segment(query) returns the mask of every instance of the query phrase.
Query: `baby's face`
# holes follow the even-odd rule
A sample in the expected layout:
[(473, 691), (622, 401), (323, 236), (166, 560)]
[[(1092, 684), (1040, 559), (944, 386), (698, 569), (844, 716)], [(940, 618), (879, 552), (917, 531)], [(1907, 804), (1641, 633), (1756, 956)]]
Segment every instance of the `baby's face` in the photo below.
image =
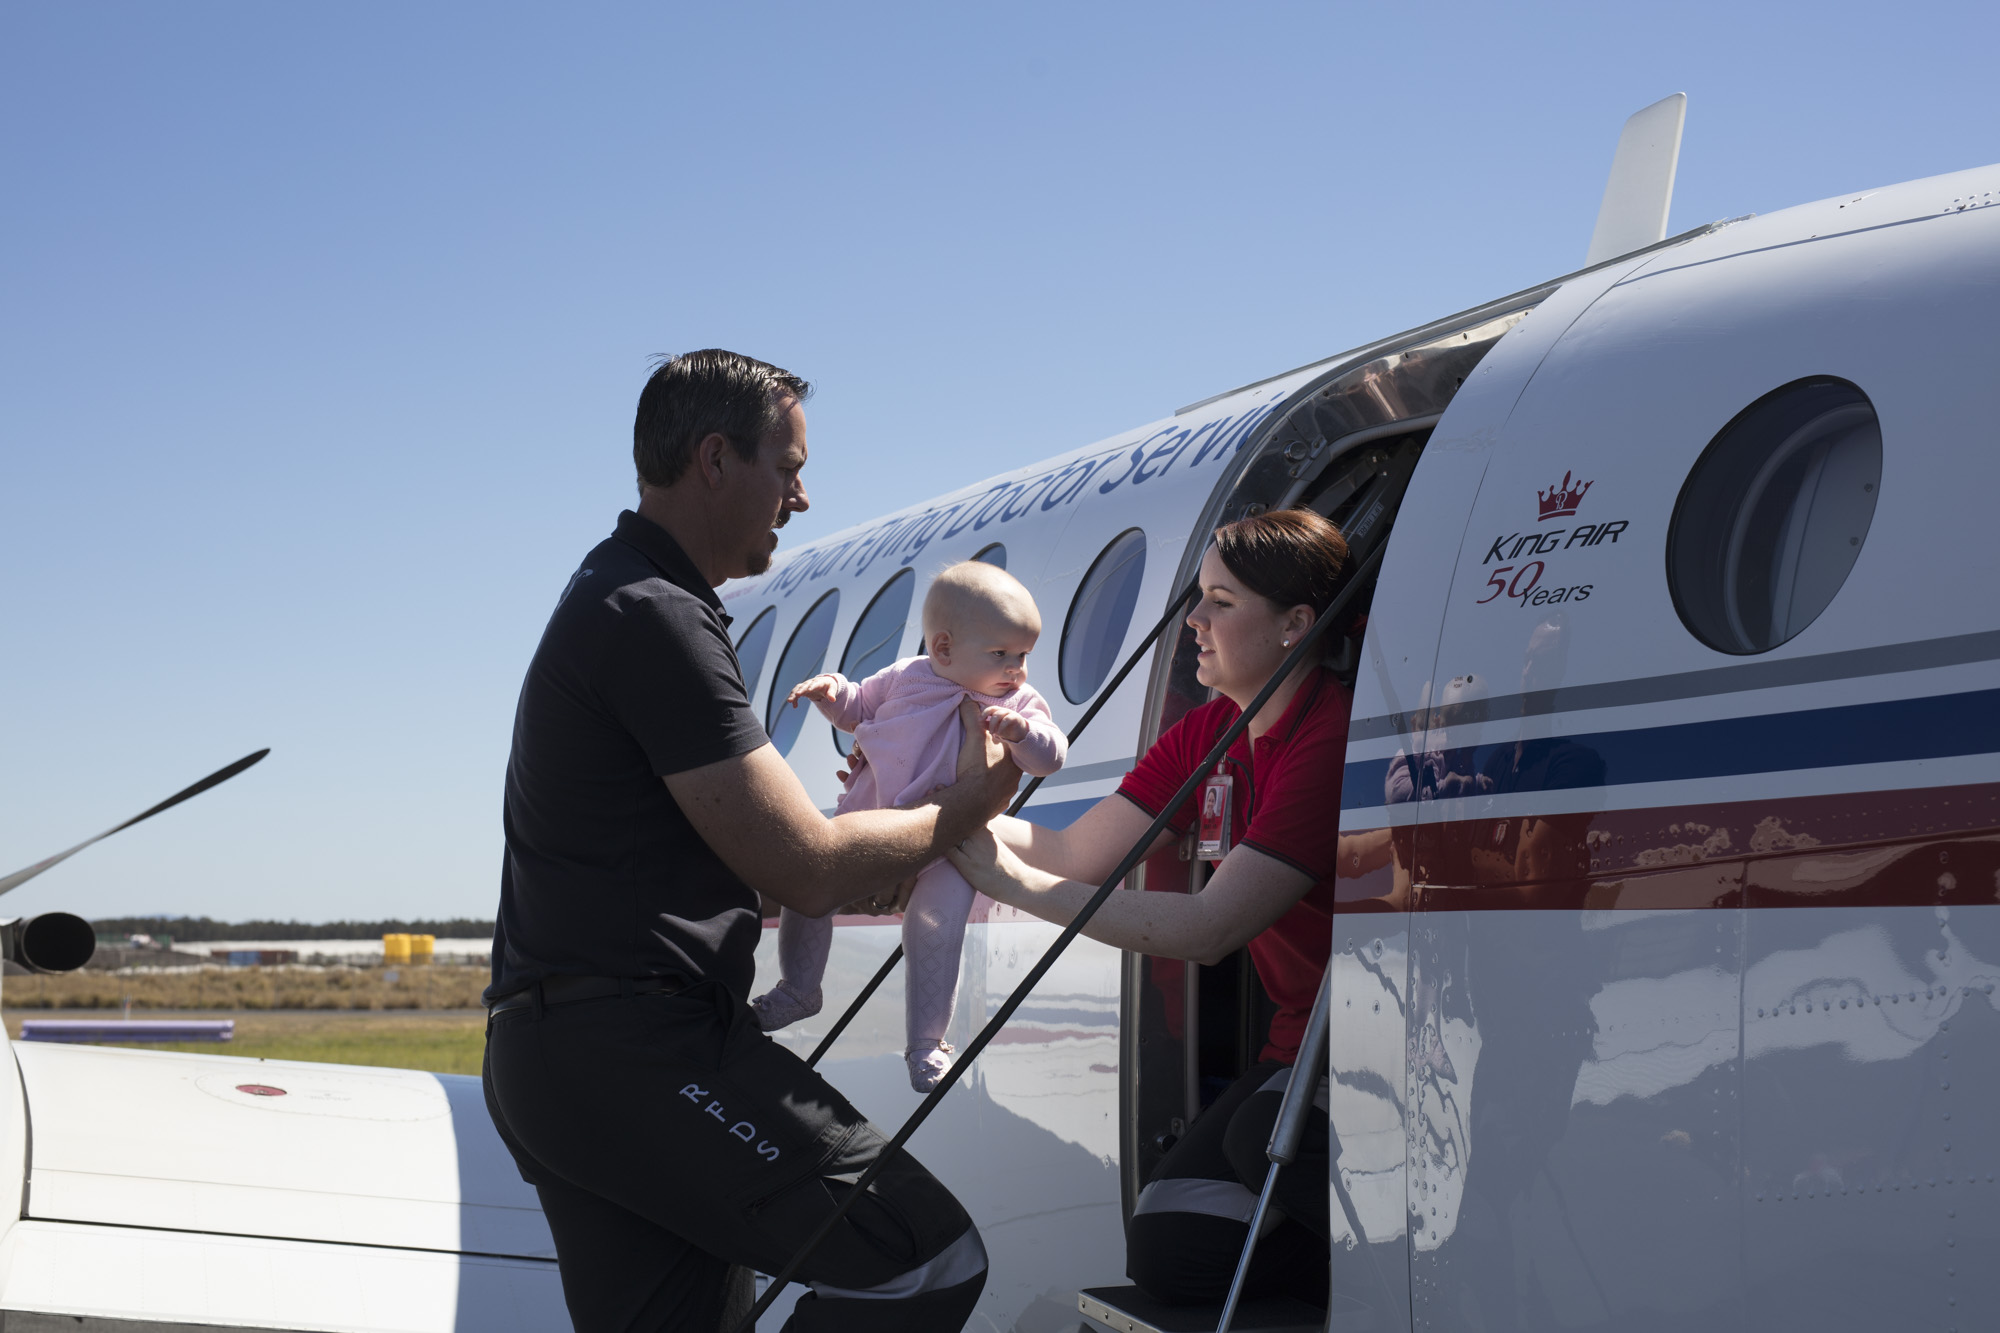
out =
[(946, 654), (934, 654), (933, 668), (939, 675), (977, 694), (1000, 697), (1019, 689), (1027, 681), (1027, 657), (1037, 644), (1040, 630), (1039, 623), (1021, 623), (999, 615), (991, 614), (969, 619), (960, 631), (952, 635)]

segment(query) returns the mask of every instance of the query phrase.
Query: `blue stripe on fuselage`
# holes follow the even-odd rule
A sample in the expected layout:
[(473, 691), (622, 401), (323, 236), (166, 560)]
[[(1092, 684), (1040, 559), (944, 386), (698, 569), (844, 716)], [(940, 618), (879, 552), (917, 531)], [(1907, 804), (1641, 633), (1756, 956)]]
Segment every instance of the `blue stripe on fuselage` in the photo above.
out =
[[(1551, 765), (1546, 778), (1524, 774), (1504, 787), (1513, 792), (1694, 780), (1761, 773), (1962, 756), (2000, 751), (2000, 688), (1952, 694), (1625, 730), (1535, 738), (1535, 745), (1571, 745), (1594, 752), (1603, 763)], [(1342, 809), (1358, 809), (1383, 805), (1386, 777), (1396, 757), (1349, 762), (1343, 780)], [(1477, 746), (1472, 771), (1481, 772), (1515, 741)]]

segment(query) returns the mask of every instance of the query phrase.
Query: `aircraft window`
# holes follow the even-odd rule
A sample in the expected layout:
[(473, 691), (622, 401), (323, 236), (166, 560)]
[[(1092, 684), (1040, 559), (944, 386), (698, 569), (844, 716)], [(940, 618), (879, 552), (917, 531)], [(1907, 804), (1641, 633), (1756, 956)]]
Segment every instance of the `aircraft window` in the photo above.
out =
[(735, 649), (748, 698), (754, 698), (776, 624), (775, 607), (769, 607), (759, 614), (737, 642)]
[(1089, 569), (1071, 605), (1064, 628), (1059, 657), (1059, 675), (1063, 692), (1072, 703), (1086, 703), (1115, 667), (1135, 609), (1144, 571), (1146, 546), (1143, 531), (1134, 527), (1114, 538)]
[(811, 704), (802, 700), (796, 709), (785, 707), (785, 698), (791, 687), (819, 673), (823, 666), (839, 604), (839, 593), (836, 589), (829, 592), (809, 610), (793, 634), (780, 659), (767, 709), (766, 731), (780, 754), (787, 754), (796, 740)]
[(1864, 392), (1846, 380), (1816, 376), (1783, 386), (1746, 408), (1715, 437), (1695, 465), (1680, 493), (1668, 537), (1666, 572), (1682, 623), (1702, 642), (1722, 652), (1744, 655), (1769, 651), (1800, 633), (1824, 611), (1845, 581), (1867, 536), (1879, 492), (1883, 448), (1878, 418)]
[[(896, 661), (899, 640), (908, 619), (915, 579), (914, 571), (903, 569), (887, 582), (863, 612), (844, 653), (840, 672), (854, 682), (862, 680)], [(850, 753), (852, 736), (834, 729), (835, 746), (843, 757)]]

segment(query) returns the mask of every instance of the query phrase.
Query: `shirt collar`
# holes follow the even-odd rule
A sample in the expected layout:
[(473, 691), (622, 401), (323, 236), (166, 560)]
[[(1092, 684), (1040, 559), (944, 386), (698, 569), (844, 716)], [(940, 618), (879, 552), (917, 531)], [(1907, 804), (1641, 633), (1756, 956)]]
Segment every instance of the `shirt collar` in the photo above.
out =
[[(1303, 721), (1305, 714), (1318, 699), (1331, 672), (1323, 666), (1314, 671), (1295, 693), (1280, 717), (1264, 734), (1260, 740), (1282, 744), (1291, 739)], [(1232, 747), (1232, 753), (1240, 746), (1247, 751), (1252, 744), (1247, 728)]]
[[(614, 534), (617, 539), (639, 552), (669, 582), (698, 597), (720, 614), (723, 603), (679, 544), (665, 528), (631, 510), (620, 512)], [(726, 624), (730, 617), (723, 615)]]

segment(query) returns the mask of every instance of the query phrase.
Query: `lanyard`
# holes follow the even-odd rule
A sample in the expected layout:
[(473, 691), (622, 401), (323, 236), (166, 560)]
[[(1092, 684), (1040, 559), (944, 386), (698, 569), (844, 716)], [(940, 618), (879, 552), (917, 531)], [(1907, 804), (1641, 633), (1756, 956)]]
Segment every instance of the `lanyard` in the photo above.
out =
[[(1233, 815), (1235, 776), (1227, 770), (1233, 764), (1243, 766), (1247, 800), (1246, 815), (1255, 807), (1255, 787), (1250, 764), (1232, 754), (1225, 754), (1212, 774), (1201, 783), (1195, 859), (1218, 863), (1227, 856), (1233, 841)], [(1300, 703), (1285, 737), (1287, 744), (1293, 739), (1316, 702), (1325, 672), (1315, 673), (1309, 695)]]

